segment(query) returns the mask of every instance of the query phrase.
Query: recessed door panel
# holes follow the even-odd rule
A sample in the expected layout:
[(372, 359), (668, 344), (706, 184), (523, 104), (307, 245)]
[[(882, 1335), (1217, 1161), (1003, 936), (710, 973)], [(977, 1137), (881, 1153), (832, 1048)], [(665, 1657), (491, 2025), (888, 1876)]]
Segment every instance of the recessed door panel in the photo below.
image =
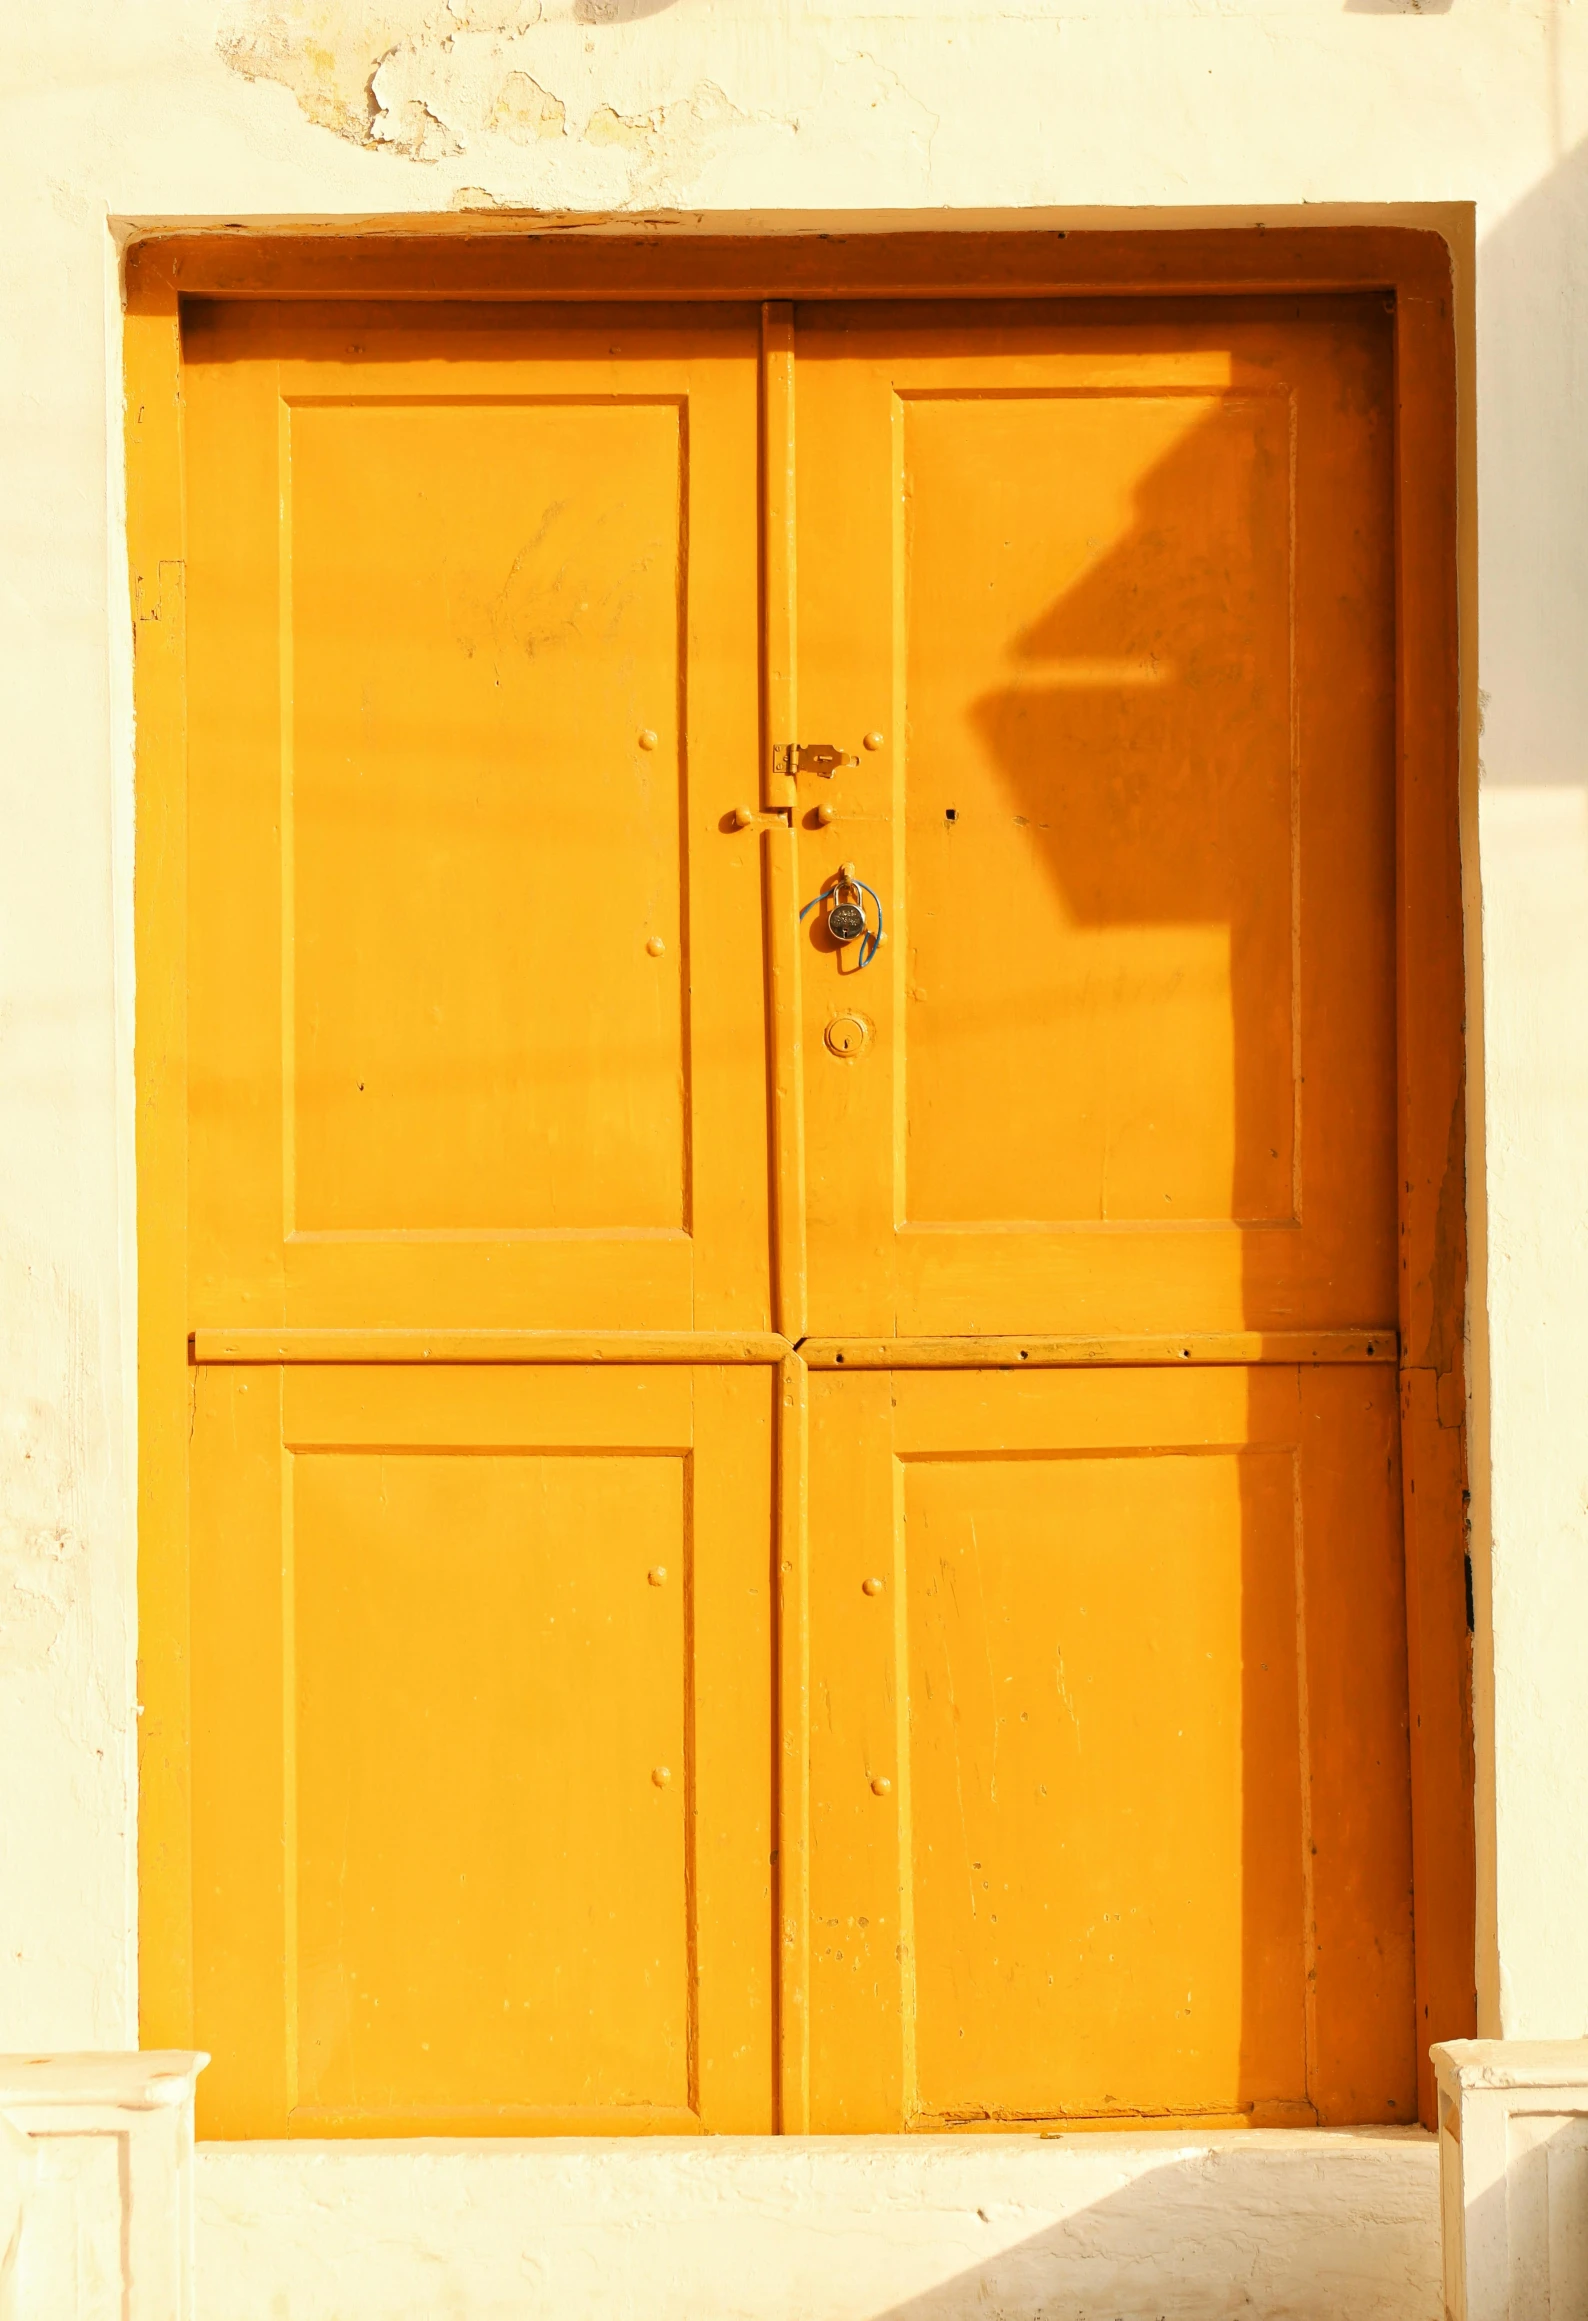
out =
[(1187, 1372), (819, 1374), (812, 1379), (812, 1521), (833, 1546), (813, 1585), (813, 1984), (818, 2022), (814, 2104), (819, 2125), (852, 2129), (1173, 2119), (1281, 2124), (1415, 2117), (1404, 1612), (1393, 1498), (1395, 1382), (1385, 1370), (1278, 1367)]
[(290, 472), (291, 833), (287, 853), (292, 1041), (288, 1119), (291, 1224), (296, 1232), (687, 1231), (681, 755), (676, 709), (685, 696), (684, 398), (617, 400), (588, 392), (556, 401), (289, 397), (283, 417)]
[[(1103, 2117), (1151, 2101), (1168, 2111), (1238, 2108), (1244, 1941), (1242, 1864), (1249, 1851), (1264, 1865), (1252, 1902), (1296, 1923), (1301, 1875), (1290, 1459), (1284, 1452), (1169, 1449), (1149, 1454), (910, 1462), (904, 1480), (920, 2106), (929, 2114), (966, 2119), (1041, 2115), (1062, 2083), (1066, 2108)], [(1301, 2086), (1303, 1994), (1299, 1944), (1265, 1983), (1281, 2028), (1281, 2053), (1265, 2055), (1271, 2093)], [(1246, 1762), (1287, 1771), (1248, 1816), (1242, 1775)], [(1243, 1513), (1262, 1540), (1243, 1588)]]
[(200, 1371), (194, 1449), (198, 1542), (194, 1579), (197, 2027), (214, 2051), (204, 2126), (219, 2135), (693, 2131), (772, 2125), (770, 1371), (346, 1367)]
[[(964, 310), (804, 309), (799, 370), (801, 722), (849, 749), (856, 765), (804, 778), (801, 836), (807, 894), (850, 859), (883, 905), (889, 936), (870, 964), (812, 932), (805, 957), (812, 1328), (820, 1332), (980, 1333), (1349, 1325), (1394, 1310), (1393, 676), (1387, 325), (1367, 303), (1315, 302), (1306, 307)], [(833, 1047), (824, 1035), (838, 1012), (863, 1016), (870, 1038)]]
[[(911, 1224), (1293, 1223), (1296, 1113), (1290, 735), (1290, 400), (1282, 393), (1112, 391), (1101, 383), (1081, 392), (906, 395), (900, 419), (906, 488), (907, 926), (904, 1215)], [(1250, 985), (1254, 1003), (1235, 1026), (1236, 995)], [(978, 1116), (993, 1132), (967, 1138), (963, 1123)], [(1237, 1136), (1236, 1045), (1245, 1113)]]
[[(692, 1752), (686, 1723), (684, 1458), (419, 1451), (395, 1454), (337, 1448), (293, 1454), (292, 1497), (300, 2111), (466, 2113), (489, 2107), (689, 2110), (689, 2024), (684, 1821)], [(648, 1586), (647, 1567), (666, 1571), (673, 1585)]]
[(196, 309), (187, 330), (192, 471), (191, 1143), (195, 1320), (365, 1326), (766, 1327), (768, 1312), (764, 948), (758, 832), (724, 827), (725, 806), (755, 786), (758, 745), (756, 339), (744, 314), (312, 309)]

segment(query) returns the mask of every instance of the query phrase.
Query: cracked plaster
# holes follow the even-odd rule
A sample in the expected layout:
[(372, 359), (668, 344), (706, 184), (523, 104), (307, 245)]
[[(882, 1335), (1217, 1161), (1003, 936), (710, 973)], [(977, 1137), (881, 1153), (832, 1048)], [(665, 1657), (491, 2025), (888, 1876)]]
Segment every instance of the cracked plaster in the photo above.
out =
[(365, 150), (427, 165), (467, 162), (450, 194), (453, 207), (505, 204), (622, 206), (709, 198), (716, 169), (789, 143), (865, 150), (925, 190), (936, 116), (908, 92), (898, 75), (863, 50), (833, 48), (790, 76), (746, 26), (698, 13), (659, 24), (669, 0), (243, 0), (222, 26), (217, 48), (225, 64), (248, 81), (281, 86), (311, 123)]

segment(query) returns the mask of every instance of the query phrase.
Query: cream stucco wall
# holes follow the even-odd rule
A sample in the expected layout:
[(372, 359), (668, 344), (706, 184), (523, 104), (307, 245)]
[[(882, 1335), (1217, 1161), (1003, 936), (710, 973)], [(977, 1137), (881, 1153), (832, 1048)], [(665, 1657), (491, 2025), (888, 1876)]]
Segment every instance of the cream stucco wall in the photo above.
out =
[(74, 2047), (135, 2041), (132, 993), (128, 641), (120, 542), (117, 247), (138, 227), (513, 209), (781, 228), (839, 215), (915, 223), (1333, 219), (1375, 205), (1443, 205), (1466, 311), (1468, 851), (1473, 982), (1474, 1504), (1479, 1627), (1480, 1987), (1485, 2031), (1550, 2037), (1588, 2030), (1588, 1368), (1588, 1243), (1581, 1158), (1588, 1144), (1588, 4), (1564, 0), (668, 0), (17, 0), (0, 22), (0, 592), (0, 782), (0, 1763), (0, 2047)]
[(198, 2169), (200, 2321), (507, 2321), (530, 2315), (573, 2321), (1000, 2321), (1227, 2321), (1234, 2314), (1326, 2321), (1436, 2321), (1441, 2312), (1434, 2139), (1393, 2129), (1346, 2135), (1286, 2132), (1124, 2136), (641, 2140), (593, 2148), (579, 2143), (201, 2148)]

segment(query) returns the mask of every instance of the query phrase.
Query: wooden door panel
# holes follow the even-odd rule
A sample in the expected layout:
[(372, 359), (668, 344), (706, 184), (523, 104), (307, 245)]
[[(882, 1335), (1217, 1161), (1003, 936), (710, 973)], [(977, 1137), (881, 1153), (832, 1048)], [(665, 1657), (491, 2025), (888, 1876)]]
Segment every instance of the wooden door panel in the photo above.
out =
[(812, 1375), (812, 1523), (829, 1553), (812, 1571), (814, 2105), (818, 2125), (849, 2130), (1174, 2117), (1281, 2124), (1415, 2118), (1403, 1586), (1399, 1558), (1394, 1379), (1383, 1369)]
[[(145, 1871), (190, 1895), (203, 2129), (215, 2135), (757, 2131), (799, 2117), (832, 2132), (1096, 2122), (1408, 2122), (1415, 2116), (1405, 1615), (1394, 1378), (1382, 1361), (1310, 1366), (1395, 1312), (1393, 658), (1389, 328), (1378, 300), (801, 307), (771, 331), (760, 450), (757, 319), (745, 309), (190, 304), (184, 320), (189, 517), (188, 1314), (199, 1353), (191, 1450), (191, 1852)], [(797, 910), (846, 861), (879, 892), (889, 933), (870, 965)], [(1089, 1344), (1097, 1369), (974, 1370), (1027, 1338)], [(857, 763), (789, 785), (765, 742), (832, 740)], [(778, 1360), (808, 1388), (808, 1426), (776, 1423)], [(736, 810), (793, 796), (790, 833)]]
[[(870, 968), (812, 935), (805, 976), (812, 1330), (825, 1334), (1377, 1325), (1394, 1312), (1393, 656), (1387, 324), (1377, 306), (1334, 301), (1307, 308), (945, 312), (800, 309), (801, 724), (852, 749), (869, 728), (883, 743), (829, 781), (805, 777), (837, 819), (802, 831), (807, 894), (848, 858), (880, 891), (890, 940)], [(822, 1033), (841, 1008), (872, 1023), (870, 1044), (835, 1058)]]
[(676, 745), (659, 761), (637, 739), (683, 692), (679, 589), (685, 411), (681, 400), (327, 401), (296, 391), (294, 365), (283, 379), (291, 460), (292, 901), (291, 1231), (348, 1233), (638, 1230), (681, 1235), (687, 1227), (679, 901), (683, 886)]
[(756, 837), (722, 825), (757, 766), (755, 337), (744, 317), (386, 316), (247, 309), (197, 314), (191, 329), (193, 784), (192, 839), (194, 1318), (334, 1325), (766, 1326), (768, 1293), (762, 907)]
[(194, 1764), (196, 2023), (216, 2054), (204, 2125), (218, 2135), (767, 2129), (772, 2123), (770, 1371), (362, 1368), (201, 1370), (195, 1431)]
[[(908, 505), (906, 901), (910, 931), (905, 1216), (923, 1226), (1004, 1221), (1292, 1224), (1295, 1208), (1289, 657), (1290, 408), (1285, 394), (1133, 391), (1096, 384), (1088, 391), (905, 396), (901, 416)], [(1237, 1183), (1234, 990), (1249, 977), (1259, 1002), (1240, 1029), (1248, 1116)], [(981, 1114), (997, 1133), (967, 1138), (962, 1123)]]

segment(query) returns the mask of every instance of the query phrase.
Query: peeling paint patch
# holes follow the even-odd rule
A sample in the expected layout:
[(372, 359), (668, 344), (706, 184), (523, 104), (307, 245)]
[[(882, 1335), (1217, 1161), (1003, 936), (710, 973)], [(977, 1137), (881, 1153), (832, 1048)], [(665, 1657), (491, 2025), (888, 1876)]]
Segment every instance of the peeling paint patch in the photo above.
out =
[(676, 0), (575, 0), (574, 17), (576, 22), (594, 24), (622, 24), (658, 14), (676, 4)]
[(615, 89), (604, 72), (615, 59), (583, 38), (580, 24), (623, 24), (646, 9), (546, 18), (542, 0), (242, 0), (220, 35), (220, 53), (230, 68), (253, 81), (275, 83), (291, 91), (307, 119), (367, 149), (430, 165), (477, 152), (496, 165), (467, 190), (466, 207), (494, 204), (522, 186), (522, 163), (513, 152), (561, 150), (576, 172), (559, 193), (642, 199), (663, 183), (676, 188), (714, 156), (723, 140), (742, 130), (793, 127), (741, 109), (714, 80), (695, 79), (671, 90), (631, 63)]
[(427, 163), (451, 158), (494, 133), (521, 144), (564, 134), (565, 106), (516, 61), (516, 47), (492, 32), (459, 32), (432, 46), (419, 42), (398, 44), (381, 59), (368, 81), (371, 106), (366, 142)]
[(526, 72), (512, 71), (505, 79), (490, 116), (490, 126), (522, 141), (560, 137), (566, 133), (566, 108), (561, 100), (540, 87)]
[(620, 147), (665, 161), (669, 170), (687, 169), (701, 160), (717, 134), (752, 125), (751, 117), (733, 105), (724, 92), (712, 82), (700, 82), (684, 100), (661, 107), (647, 116), (625, 116), (609, 106), (598, 107), (590, 116), (583, 135), (591, 145)]
[(248, 80), (275, 82), (291, 91), (307, 119), (353, 142), (427, 162), (465, 151), (471, 136), (494, 131), (519, 141), (562, 133), (562, 106), (523, 68), (516, 45), (541, 22), (542, 0), (322, 0), (253, 0), (225, 23), (218, 44), (222, 60)]
[(217, 46), (224, 62), (248, 80), (277, 82), (291, 91), (308, 120), (360, 143), (368, 143), (376, 107), (369, 86), (375, 69), (401, 36), (401, 18), (406, 12), (415, 33), (435, 13), (434, 0), (410, 0), (405, 12), (400, 0), (378, 8), (305, 4), (305, 0), (287, 0), (284, 5), (261, 9), (251, 6), (222, 28)]
[(594, 145), (621, 146), (634, 150), (643, 150), (656, 134), (656, 122), (626, 118), (609, 106), (601, 106), (591, 115), (585, 131), (586, 139)]
[(466, 151), (465, 142), (422, 96), (408, 93), (401, 86), (405, 58), (401, 52), (383, 61), (371, 79), (370, 91), (374, 106), (368, 140), (417, 160), (432, 162)]

